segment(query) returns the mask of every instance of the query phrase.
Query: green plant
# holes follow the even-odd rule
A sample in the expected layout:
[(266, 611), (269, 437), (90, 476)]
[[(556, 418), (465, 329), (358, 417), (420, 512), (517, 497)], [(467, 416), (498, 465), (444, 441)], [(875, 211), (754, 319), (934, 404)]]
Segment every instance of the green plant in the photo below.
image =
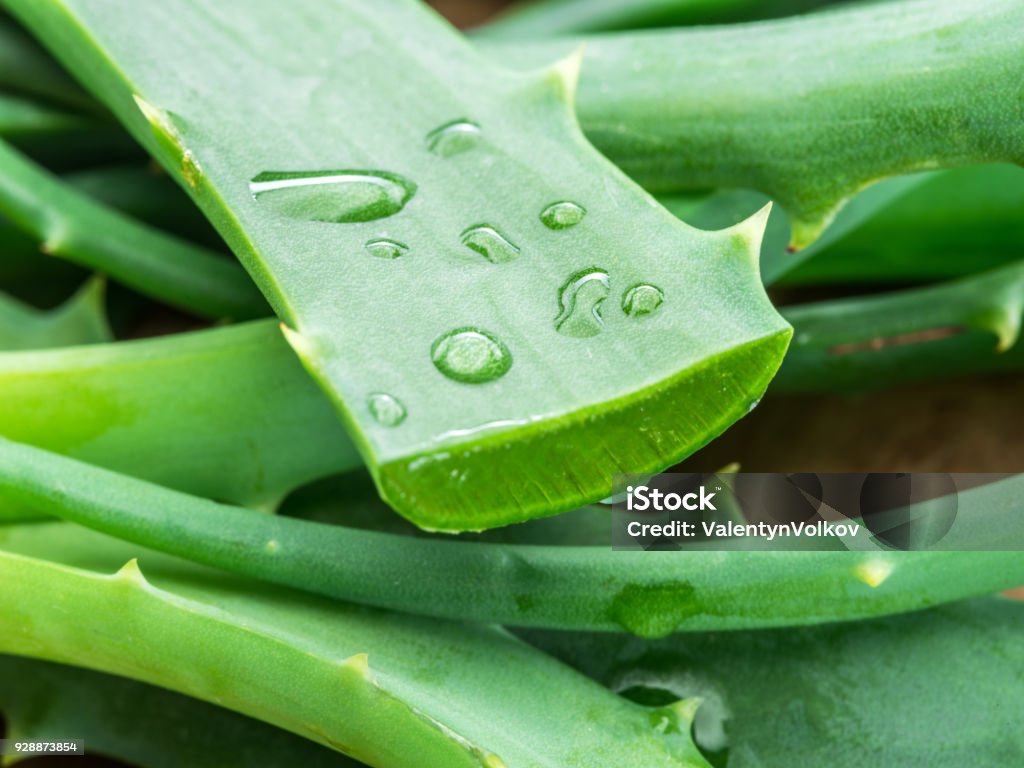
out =
[(839, 393), (1020, 367), (1023, 28), (1019, 2), (888, 0), (770, 21), (693, 29), (610, 30), (782, 16), (824, 5), (816, 0), (652, 0), (623, 4), (539, 0), (463, 38), (414, 0), (168, 1), (0, 0), (0, 108), (0, 711), (12, 739), (85, 738), (87, 748), (149, 768), (165, 765), (540, 768), (799, 765), (1016, 765), (1024, 749), (1011, 718), (1024, 700), (1020, 605), (991, 595), (1024, 583), (1024, 557), (1014, 550), (1024, 481), (1014, 476), (957, 493), (957, 526), (932, 551), (894, 552), (866, 529), (843, 539), (778, 553), (751, 539), (691, 544), (672, 552), (610, 551), (613, 475), (659, 472), (694, 453), (756, 407), (762, 396)]

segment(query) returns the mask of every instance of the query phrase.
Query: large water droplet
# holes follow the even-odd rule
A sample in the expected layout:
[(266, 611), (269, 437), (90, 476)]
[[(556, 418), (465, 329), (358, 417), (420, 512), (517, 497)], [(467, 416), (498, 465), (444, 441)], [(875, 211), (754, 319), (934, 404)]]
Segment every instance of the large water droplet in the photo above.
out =
[(483, 383), (495, 380), (506, 374), (512, 365), (512, 357), (506, 346), (492, 334), (472, 327), (463, 327), (448, 332), (439, 337), (432, 345), (431, 353), (433, 362), (440, 372), (453, 380), (465, 383)]
[(396, 174), (377, 171), (337, 170), (292, 172), (266, 171), (253, 178), (248, 187), (254, 198), (270, 206), (279, 213), (293, 218), (332, 223), (364, 222), (388, 217), (400, 212), (416, 192), (416, 184)]
[(450, 157), (464, 152), (477, 146), (482, 138), (481, 128), (475, 123), (466, 119), (458, 119), (442, 125), (428, 133), (426, 138), (428, 149), (433, 153), (442, 157)]
[(602, 330), (603, 321), (600, 315), (600, 307), (609, 294), (609, 274), (605, 271), (594, 267), (574, 273), (561, 288), (560, 297), (561, 311), (555, 321), (555, 329), (564, 335), (582, 338), (595, 336)]
[(553, 230), (561, 230), (573, 227), (580, 223), (586, 214), (586, 210), (577, 204), (570, 201), (561, 201), (550, 205), (541, 212), (540, 219), (544, 225)]
[(376, 421), (383, 426), (392, 427), (399, 425), (405, 420), (407, 413), (405, 407), (397, 398), (385, 393), (374, 393), (368, 397), (368, 407), (371, 414)]
[(515, 260), (520, 255), (520, 249), (516, 246), (493, 227), (488, 225), (478, 225), (469, 228), (461, 234), (461, 242), (472, 250), (482, 255), (494, 264), (505, 263)]
[(622, 308), (625, 314), (631, 317), (640, 317), (652, 314), (657, 311), (664, 301), (664, 294), (658, 287), (648, 284), (639, 284), (629, 289), (625, 294), (622, 301)]
[(406, 254), (409, 249), (407, 245), (396, 241), (385, 239), (377, 239), (367, 242), (365, 245), (367, 252), (374, 257), (384, 259), (395, 259)]

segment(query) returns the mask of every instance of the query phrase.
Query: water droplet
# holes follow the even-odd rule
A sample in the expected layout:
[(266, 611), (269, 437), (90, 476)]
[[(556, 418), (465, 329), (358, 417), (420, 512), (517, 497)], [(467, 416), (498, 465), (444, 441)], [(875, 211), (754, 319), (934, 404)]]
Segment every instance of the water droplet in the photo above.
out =
[(457, 119), (442, 125), (428, 133), (426, 138), (428, 149), (433, 153), (442, 157), (450, 157), (472, 149), (478, 145), (482, 138), (482, 132), (480, 126), (473, 122), (466, 119)]
[(472, 250), (482, 255), (492, 263), (497, 264), (510, 262), (516, 259), (520, 253), (520, 249), (511, 242), (493, 227), (486, 225), (479, 225), (466, 229), (461, 235), (461, 242)]
[(377, 239), (369, 241), (365, 244), (365, 248), (372, 256), (383, 259), (395, 259), (408, 253), (409, 249), (407, 245), (399, 242), (386, 239)]
[(630, 317), (641, 317), (655, 313), (664, 301), (664, 294), (658, 287), (648, 284), (639, 284), (627, 290), (622, 301), (622, 311)]
[(431, 351), (432, 360), (440, 372), (453, 380), (465, 383), (483, 383), (495, 380), (506, 374), (512, 365), (512, 357), (506, 346), (492, 334), (472, 327), (465, 327), (452, 330), (442, 335), (433, 343)]
[(390, 427), (397, 426), (403, 422), (407, 415), (405, 407), (397, 398), (385, 393), (374, 393), (368, 397), (368, 407), (371, 414), (376, 421), (383, 426)]
[(416, 192), (416, 184), (396, 174), (377, 171), (337, 170), (291, 172), (267, 171), (259, 174), (250, 181), (249, 189), (255, 199), (265, 202), (283, 215), (299, 219), (333, 223), (365, 222), (389, 217), (401, 211)]
[(577, 204), (570, 201), (561, 201), (550, 205), (541, 212), (540, 217), (542, 223), (550, 229), (555, 230), (567, 229), (575, 226), (581, 222), (586, 213), (585, 209)]
[(600, 307), (609, 294), (609, 274), (603, 270), (595, 268), (589, 268), (573, 274), (561, 288), (560, 297), (561, 311), (555, 321), (555, 329), (564, 335), (582, 338), (596, 336), (603, 328), (603, 321), (600, 315)]

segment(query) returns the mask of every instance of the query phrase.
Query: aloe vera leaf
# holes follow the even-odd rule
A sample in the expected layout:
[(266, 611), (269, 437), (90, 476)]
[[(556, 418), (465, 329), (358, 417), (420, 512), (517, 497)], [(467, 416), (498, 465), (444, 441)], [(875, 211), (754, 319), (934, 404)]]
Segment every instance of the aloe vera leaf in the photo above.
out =
[(106, 319), (104, 304), (104, 282), (98, 278), (88, 282), (73, 296), (62, 305), (52, 310), (40, 311), (0, 294), (0, 350), (6, 351), (63, 347), (112, 341), (112, 335)]
[(238, 266), (200, 247), (145, 226), (84, 196), (4, 143), (0, 142), (0, 211), (24, 231), (41, 240), (44, 253), (65, 259), (108, 275), (144, 293), (174, 306), (209, 317), (245, 318), (265, 314), (266, 307), (257, 290)]
[[(56, 350), (0, 354), (0, 434), (200, 495), (252, 506), (271, 507), (292, 489), (317, 478), (360, 465), (360, 459), (330, 405), (302, 369), (271, 320), (157, 338)], [(25, 515), (24, 510), (6, 509), (0, 516)]]
[(456, 768), (628, 767), (707, 767), (690, 740), (687, 712), (671, 708), (655, 713), (622, 699), (497, 629), (389, 614), (324, 601), (211, 572), (69, 526), (45, 523), (0, 527), (0, 580), (8, 587), (0, 592), (0, 650), (119, 674), (211, 701), (286, 729), (381, 768), (419, 768), (426, 765)]
[(528, 0), (515, 4), (496, 18), (473, 30), (474, 35), (487, 38), (529, 40), (575, 34), (612, 31), (669, 25), (725, 23), (782, 16), (820, 7), (826, 0), (634, 0), (626, 4), (619, 0)]
[[(837, 239), (819, 258), (793, 264), (796, 268), (781, 275), (783, 284), (858, 282), (914, 282), (955, 278), (1006, 265), (1020, 258), (1024, 232), (1024, 170), (1012, 165), (987, 165), (950, 170), (934, 174), (918, 188), (879, 211), (861, 226)], [(762, 260), (762, 275), (776, 274), (771, 266)]]
[(178, 185), (161, 170), (134, 164), (115, 164), (65, 174), (62, 178), (82, 194), (115, 208), (149, 225), (160, 228), (212, 248), (225, 249), (223, 241)]
[(8, 727), (7, 738), (31, 741), (65, 740), (71, 735), (84, 741), (87, 754), (112, 757), (142, 768), (246, 768), (259, 765), (268, 768), (357, 768), (361, 764), (295, 735), (223, 708), (139, 682), (75, 667), (0, 654), (0, 715), (6, 716)]
[[(785, 20), (707, 29), (610, 34), (587, 38), (576, 110), (589, 139), (632, 177), (654, 192), (691, 188), (752, 188), (767, 194), (785, 209), (792, 223), (792, 247), (800, 249), (813, 242), (849, 197), (881, 178), (929, 169), (985, 162), (1024, 162), (1024, 109), (1015, 95), (1024, 73), (1024, 6), (1015, 0), (995, 0), (981, 6), (967, 0), (909, 0), (868, 4)], [(488, 42), (485, 50), (495, 59), (526, 67), (572, 49), (578, 40), (503, 43)]]
[[(219, 3), (216, 10), (185, 0), (162, 4), (7, 3), (180, 180), (247, 266), (289, 328), (291, 345), (340, 409), (383, 494), (396, 509), (426, 528), (476, 529), (563, 511), (607, 495), (615, 471), (663, 468), (701, 446), (746, 412), (773, 374), (790, 336), (761, 291), (753, 260), (763, 223), (758, 218), (726, 233), (701, 233), (673, 219), (582, 141), (571, 113), (574, 60), (536, 74), (514, 75), (491, 66), (428, 12), (411, 2), (355, 0), (331, 7), (307, 0), (298, 5)], [(342, 178), (332, 184), (304, 185), (308, 178), (277, 179), (290, 173)], [(338, 40), (366, 42), (339, 60)], [(388, 194), (370, 203), (359, 197), (383, 185)], [(244, 45), (222, 25), (244, 26)], [(374, 250), (381, 237), (402, 245)], [(315, 219), (375, 219), (340, 224)], [(644, 283), (642, 301), (629, 293)], [(556, 201), (574, 204), (547, 212)]]
[(856, 623), (774, 631), (688, 635), (649, 643), (614, 635), (588, 635), (533, 631), (523, 634), (531, 642), (626, 695), (652, 702), (683, 696), (704, 699), (693, 724), (697, 744), (732, 768), (792, 765), (842, 768), (927, 766), (931, 768), (1018, 765), (1024, 758), (1024, 741), (1016, 715), (1024, 706), (1024, 647), (1019, 640), (1024, 627), (1024, 605), (1006, 599), (988, 598), (915, 613)]
[(942, 284), (864, 297), (832, 300), (788, 307), (783, 312), (797, 329), (793, 344), (773, 387), (773, 392), (803, 392), (870, 389), (901, 382), (993, 371), (1020, 370), (1024, 367), (1024, 345), (1018, 343), (1024, 306), (1024, 261), (1009, 266)]
[(0, 89), (40, 98), (55, 104), (95, 112), (98, 106), (37, 44), (7, 18), (0, 18)]
[(59, 139), (67, 134), (89, 128), (94, 123), (80, 115), (57, 110), (34, 101), (0, 92), (0, 136), (7, 140), (16, 142), (24, 137), (35, 138), (45, 137), (51, 140)]
[[(999, 590), (1024, 582), (1024, 559), (1016, 552), (984, 551), (928, 552), (829, 551), (825, 552), (617, 552), (601, 547), (518, 546), (421, 539), (261, 515), (187, 495), (0, 438), (0, 491), (3, 497), (134, 542), (237, 573), (341, 599), (413, 613), (491, 623), (559, 628), (621, 630), (652, 638), (683, 630), (731, 629), (853, 619), (907, 610)], [(1024, 476), (965, 492), (958, 499), (961, 515), (979, 527), (998, 532), (1007, 518), (1018, 519)]]

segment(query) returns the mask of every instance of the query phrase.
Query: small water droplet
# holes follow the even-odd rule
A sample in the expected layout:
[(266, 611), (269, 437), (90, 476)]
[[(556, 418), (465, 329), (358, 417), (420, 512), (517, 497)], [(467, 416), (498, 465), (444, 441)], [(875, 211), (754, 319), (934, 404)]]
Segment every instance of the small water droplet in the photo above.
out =
[(297, 172), (265, 171), (253, 178), (249, 186), (253, 198), (266, 203), (282, 214), (293, 218), (332, 223), (365, 222), (389, 217), (401, 211), (416, 192), (416, 184), (396, 174), (378, 171), (336, 170), (332, 171), (305, 171)]
[(630, 317), (641, 317), (655, 313), (664, 302), (664, 294), (658, 287), (648, 284), (639, 284), (627, 290), (622, 301), (622, 311)]
[(365, 245), (366, 250), (374, 257), (384, 259), (395, 259), (408, 253), (409, 249), (407, 245), (399, 242), (386, 239), (377, 239), (367, 242)]
[(482, 131), (479, 125), (467, 119), (457, 119), (442, 125), (428, 133), (426, 138), (429, 151), (441, 157), (450, 157), (472, 149), (478, 145), (482, 138)]
[(483, 383), (495, 380), (506, 374), (512, 365), (512, 357), (506, 346), (492, 334), (473, 327), (462, 327), (445, 333), (434, 342), (431, 349), (432, 360), (440, 372), (453, 380), (465, 383)]
[(368, 407), (371, 414), (376, 421), (383, 426), (390, 427), (397, 426), (403, 422), (407, 415), (405, 407), (397, 398), (385, 393), (374, 393), (368, 397)]
[(496, 229), (488, 225), (478, 225), (467, 229), (461, 234), (461, 240), (464, 245), (483, 256), (492, 263), (497, 264), (510, 262), (519, 257), (520, 249), (511, 242)]
[(586, 214), (586, 210), (577, 204), (570, 201), (561, 201), (550, 205), (541, 212), (540, 219), (544, 225), (553, 230), (561, 230), (573, 227), (580, 223)]
[(609, 276), (606, 271), (595, 268), (589, 268), (573, 274), (560, 290), (560, 298), (561, 312), (555, 320), (555, 329), (564, 335), (582, 338), (597, 336), (603, 326), (603, 320), (600, 315), (600, 307), (609, 294)]

